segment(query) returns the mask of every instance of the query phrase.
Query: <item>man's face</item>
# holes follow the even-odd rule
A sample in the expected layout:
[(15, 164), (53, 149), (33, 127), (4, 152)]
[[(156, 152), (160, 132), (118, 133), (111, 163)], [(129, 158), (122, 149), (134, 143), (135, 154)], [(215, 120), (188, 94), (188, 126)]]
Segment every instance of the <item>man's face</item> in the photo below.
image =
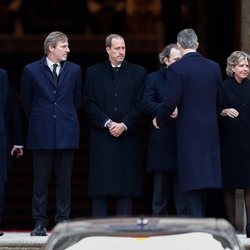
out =
[(172, 48), (170, 52), (169, 58), (165, 57), (164, 60), (164, 61), (166, 65), (166, 66), (170, 66), (173, 63), (179, 60), (180, 58), (181, 60), (181, 54), (179, 49), (173, 48)]
[(110, 62), (114, 65), (117, 65), (121, 64), (125, 57), (126, 49), (124, 40), (119, 38), (113, 38), (111, 47), (106, 47), (106, 50), (109, 56), (109, 58)]
[(67, 60), (67, 56), (70, 51), (68, 41), (59, 41), (56, 46), (57, 47), (49, 47), (50, 51), (48, 55), (49, 59), (55, 63), (59, 63), (63, 61)]

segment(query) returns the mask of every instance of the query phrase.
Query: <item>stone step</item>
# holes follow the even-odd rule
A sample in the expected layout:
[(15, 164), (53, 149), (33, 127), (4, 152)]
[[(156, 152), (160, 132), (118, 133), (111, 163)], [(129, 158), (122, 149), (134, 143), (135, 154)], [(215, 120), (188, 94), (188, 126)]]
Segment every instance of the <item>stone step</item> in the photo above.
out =
[(30, 237), (30, 232), (18, 232), (12, 231), (14, 232), (4, 232), (4, 234), (0, 239), (0, 249), (3, 250), (39, 250), (44, 249), (44, 247), (47, 241), (49, 236), (39, 237), (34, 236)]

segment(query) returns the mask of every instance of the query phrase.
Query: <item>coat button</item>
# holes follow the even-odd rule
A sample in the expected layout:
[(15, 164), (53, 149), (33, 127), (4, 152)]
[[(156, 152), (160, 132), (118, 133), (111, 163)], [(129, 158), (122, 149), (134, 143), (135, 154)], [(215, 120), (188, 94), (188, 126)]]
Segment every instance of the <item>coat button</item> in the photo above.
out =
[(117, 108), (115, 106), (114, 111), (117, 111)]

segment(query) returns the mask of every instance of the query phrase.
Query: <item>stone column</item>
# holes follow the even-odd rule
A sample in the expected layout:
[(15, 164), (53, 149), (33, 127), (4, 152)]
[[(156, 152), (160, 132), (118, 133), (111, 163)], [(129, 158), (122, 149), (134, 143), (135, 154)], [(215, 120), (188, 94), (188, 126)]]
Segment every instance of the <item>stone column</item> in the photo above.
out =
[(250, 1), (248, 0), (241, 0), (241, 50), (242, 50), (250, 54)]

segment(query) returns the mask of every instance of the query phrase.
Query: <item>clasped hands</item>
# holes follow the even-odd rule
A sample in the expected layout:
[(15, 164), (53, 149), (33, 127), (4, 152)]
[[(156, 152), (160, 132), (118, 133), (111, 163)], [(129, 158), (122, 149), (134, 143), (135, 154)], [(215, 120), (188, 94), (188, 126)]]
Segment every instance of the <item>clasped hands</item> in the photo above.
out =
[(123, 123), (120, 123), (112, 122), (109, 127), (109, 131), (111, 135), (115, 137), (119, 137), (126, 129)]

